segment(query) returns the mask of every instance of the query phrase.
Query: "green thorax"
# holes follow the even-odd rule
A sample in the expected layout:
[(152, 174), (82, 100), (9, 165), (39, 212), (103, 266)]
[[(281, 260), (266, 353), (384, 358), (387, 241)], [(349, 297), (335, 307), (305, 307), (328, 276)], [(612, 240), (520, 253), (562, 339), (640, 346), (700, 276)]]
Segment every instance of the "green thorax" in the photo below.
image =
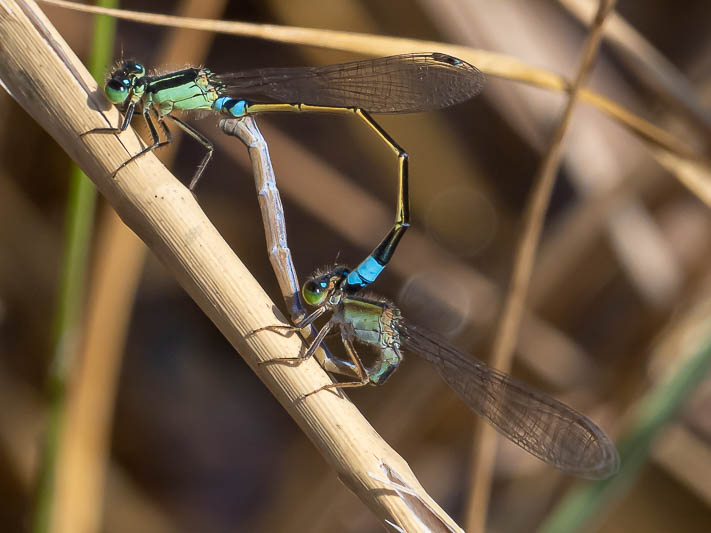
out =
[(398, 329), (401, 318), (399, 309), (386, 302), (354, 296), (345, 296), (342, 301), (342, 321), (351, 327), (357, 341), (377, 347), (379, 356), (373, 365), (367, 369), (369, 380), (375, 384), (382, 384), (397, 367), (402, 359), (400, 351), (400, 338)]
[(212, 81), (212, 72), (206, 69), (189, 68), (160, 76), (153, 76), (147, 79), (147, 86), (145, 92), (145, 104), (155, 108), (160, 115), (167, 115), (175, 109), (184, 110), (212, 110), (214, 101), (219, 97), (218, 88)]

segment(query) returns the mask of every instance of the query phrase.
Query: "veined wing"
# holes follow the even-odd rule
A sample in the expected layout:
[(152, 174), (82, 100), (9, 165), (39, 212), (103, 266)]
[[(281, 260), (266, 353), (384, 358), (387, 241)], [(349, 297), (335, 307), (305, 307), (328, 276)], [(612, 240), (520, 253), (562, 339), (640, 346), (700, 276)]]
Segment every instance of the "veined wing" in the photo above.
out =
[(476, 96), (482, 89), (485, 78), (477, 68), (464, 61), (442, 53), (421, 53), (401, 55), (319, 67), (273, 68), (258, 69), (226, 74), (217, 74), (213, 77), (223, 93), (229, 96), (258, 103), (303, 103), (313, 105), (345, 107), (360, 107), (372, 113), (410, 113), (433, 110), (455, 105)]
[(615, 473), (619, 467), (619, 455), (614, 445), (603, 431), (588, 418), (562, 403), (470, 357), (429, 332), (404, 322), (401, 326), (401, 341), (403, 350), (416, 353), (436, 366), (444, 380), (476, 413), (485, 418), (507, 438), (538, 458), (566, 472), (594, 479), (604, 479)]

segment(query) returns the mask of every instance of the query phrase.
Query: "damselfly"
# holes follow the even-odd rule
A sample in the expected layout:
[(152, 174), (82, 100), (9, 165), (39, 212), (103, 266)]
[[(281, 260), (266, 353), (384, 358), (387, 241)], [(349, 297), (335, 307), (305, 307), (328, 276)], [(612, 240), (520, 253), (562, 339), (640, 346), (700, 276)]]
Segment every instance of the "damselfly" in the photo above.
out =
[[(478, 69), (464, 61), (442, 53), (418, 53), (320, 67), (270, 68), (217, 75), (206, 68), (191, 68), (160, 75), (149, 75), (143, 65), (134, 61), (124, 61), (111, 75), (104, 90), (111, 102), (124, 108), (124, 118), (119, 128), (97, 128), (85, 133), (105, 133), (118, 134), (128, 128), (136, 108), (140, 109), (151, 133), (153, 143), (118, 167), (114, 174), (132, 161), (171, 142), (171, 133), (166, 123), (170, 121), (203, 145), (207, 151), (190, 182), (189, 188), (193, 191), (212, 156), (214, 146), (203, 134), (173, 115), (173, 111), (212, 110), (235, 118), (266, 112), (301, 112), (353, 114), (366, 124), (396, 155), (398, 168), (398, 193), (395, 223), (387, 235), (373, 251), (350, 275), (346, 283), (355, 288), (363, 287), (373, 282), (389, 261), (409, 224), (408, 155), (373, 119), (369, 113), (412, 113), (439, 109), (460, 103), (478, 94), (482, 89), (484, 77)], [(157, 120), (165, 138), (161, 142), (153, 117)]]
[[(354, 368), (357, 380), (328, 384), (309, 394), (323, 390), (383, 384), (398, 367), (405, 352), (417, 354), (436, 366), (443, 379), (473, 411), (486, 419), (504, 436), (531, 454), (563, 471), (592, 479), (608, 478), (618, 470), (619, 458), (616, 448), (604, 432), (588, 418), (562, 403), (465, 354), (434, 334), (404, 320), (398, 308), (381, 298), (361, 296), (349, 290), (347, 282), (350, 271), (341, 265), (316, 275), (304, 283), (302, 293), (305, 302), (316, 309), (295, 326), (270, 326), (259, 330), (279, 330), (296, 331), (311, 324), (318, 318), (330, 313), (330, 317), (303, 355), (297, 357), (273, 359), (267, 362), (301, 362), (311, 357), (332, 329), (338, 328), (346, 353)], [(372, 364), (366, 365), (356, 349), (355, 342), (375, 349), (376, 356)]]

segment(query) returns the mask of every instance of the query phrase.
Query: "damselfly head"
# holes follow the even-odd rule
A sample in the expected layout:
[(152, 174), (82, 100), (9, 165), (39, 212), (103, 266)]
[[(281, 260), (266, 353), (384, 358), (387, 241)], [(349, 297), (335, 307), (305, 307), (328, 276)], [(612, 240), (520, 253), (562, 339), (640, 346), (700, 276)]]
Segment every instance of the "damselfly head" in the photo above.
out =
[(116, 69), (112, 71), (111, 75), (105, 86), (105, 92), (110, 101), (114, 104), (119, 104), (124, 103), (131, 93), (135, 91), (136, 87), (144, 85), (141, 79), (146, 75), (145, 67), (141, 64), (134, 61), (123, 61)]
[(121, 63), (112, 73), (112, 77), (119, 75), (126, 77), (142, 77), (146, 74), (145, 67), (141, 64), (132, 60), (126, 60)]
[(350, 272), (347, 267), (338, 265), (326, 271), (317, 272), (309, 279), (304, 284), (302, 288), (302, 295), (307, 305), (317, 307), (321, 305), (335, 293), (340, 290), (341, 285)]

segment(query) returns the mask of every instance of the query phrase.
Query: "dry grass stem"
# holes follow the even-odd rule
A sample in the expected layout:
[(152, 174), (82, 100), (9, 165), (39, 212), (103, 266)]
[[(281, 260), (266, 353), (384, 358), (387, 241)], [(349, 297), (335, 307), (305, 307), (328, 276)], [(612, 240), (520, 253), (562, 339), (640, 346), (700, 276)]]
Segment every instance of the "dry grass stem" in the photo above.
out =
[[(51, 527), (53, 532), (91, 532), (100, 529), (104, 497), (105, 473), (110, 451), (110, 440), (116, 391), (137, 288), (143, 271), (147, 249), (131, 230), (110, 209), (105, 211), (99, 226), (98, 244), (90, 284), (83, 341), (68, 402), (65, 426), (62, 432), (57, 475), (54, 494), (56, 498)], [(161, 62), (168, 62), (182, 56), (198, 63), (205, 57), (212, 34), (176, 29), (171, 32), (172, 37), (159, 53)], [(216, 17), (224, 7), (224, 0), (189, 0), (183, 3), (182, 13), (186, 15)], [(173, 159), (175, 150), (168, 149), (162, 154), (164, 161)], [(191, 42), (191, 47), (186, 47), (185, 42)], [(178, 143), (178, 139), (172, 144), (173, 149)]]
[[(531, 66), (516, 58), (469, 47), (439, 42), (341, 31), (189, 18), (123, 10), (113, 10), (58, 0), (41, 0), (45, 3), (89, 13), (108, 14), (117, 18), (138, 22), (252, 37), (285, 43), (318, 47), (377, 56), (427, 50), (435, 50), (457, 56), (474, 64), (487, 74), (555, 91), (569, 91), (570, 85), (564, 77), (540, 68)], [(697, 166), (703, 174), (711, 176), (711, 171), (708, 162), (700, 156), (693, 147), (666, 130), (633, 113), (619, 104), (600, 94), (585, 88), (579, 88), (578, 99), (594, 106), (613, 120), (623, 125), (638, 137), (675, 155), (688, 164)], [(695, 174), (683, 178), (675, 173), (675, 177), (695, 194), (709, 188), (708, 181)], [(700, 199), (711, 206), (708, 195), (702, 195)]]
[[(642, 35), (618, 13), (613, 13), (606, 24), (604, 37), (626, 64), (624, 65), (663, 100), (669, 103), (676, 109), (683, 112), (704, 136), (711, 133), (711, 116), (702, 104), (692, 85), (683, 73), (668, 60)], [(583, 23), (589, 25), (595, 15), (597, 3), (595, 0), (559, 0), (560, 4), (564, 7)]]
[[(523, 217), (523, 230), (517, 247), (514, 268), (502, 311), (498, 328), (495, 334), (490, 363), (492, 367), (509, 372), (525, 309), (525, 303), (544, 220), (563, 151), (562, 141), (571, 119), (572, 113), (579, 98), (579, 90), (593, 66), (601, 40), (604, 22), (614, 6), (614, 0), (602, 0), (595, 20), (583, 48), (581, 61), (571, 88), (569, 98), (534, 180), (531, 195)], [(476, 426), (473, 448), (471, 500), (468, 507), (467, 530), (473, 532), (484, 531), (491, 485), (497, 436), (493, 428), (479, 421)]]
[(0, 4), (0, 32), (4, 37), (0, 68), (0, 77), (10, 93), (27, 112), (43, 126), (94, 182), (125, 223), (144, 241), (244, 358), (311, 440), (344, 483), (360, 497), (381, 520), (388, 520), (408, 531), (427, 531), (426, 526), (405, 501), (387, 486), (370, 476), (384, 464), (408, 484), (451, 528), (457, 526), (423, 490), (406, 463), (378, 435), (353, 405), (341, 393), (304, 396), (331, 381), (314, 359), (297, 367), (259, 364), (275, 357), (294, 356), (305, 348), (301, 339), (265, 333), (252, 336), (253, 330), (285, 321), (274, 305), (207, 219), (192, 195), (152, 156), (143, 157), (113, 175), (114, 170), (141, 146), (131, 129), (120, 136), (97, 135), (80, 138), (79, 134), (94, 128), (118, 123), (120, 114), (113, 108), (104, 106), (96, 84), (34, 2), (6, 1)]
[[(108, 14), (117, 18), (143, 23), (208, 31), (232, 35), (246, 36), (284, 43), (318, 47), (376, 56), (434, 50), (459, 57), (474, 64), (485, 73), (551, 90), (566, 92), (571, 86), (564, 77), (540, 68), (530, 66), (516, 58), (469, 47), (439, 42), (359, 33), (286, 26), (188, 18), (124, 10), (114, 10), (84, 5), (62, 0), (41, 0), (45, 3), (88, 13)], [(695, 151), (676, 137), (599, 94), (582, 88), (579, 92), (579, 99), (593, 105), (643, 138), (654, 142), (684, 157), (695, 157)]]

